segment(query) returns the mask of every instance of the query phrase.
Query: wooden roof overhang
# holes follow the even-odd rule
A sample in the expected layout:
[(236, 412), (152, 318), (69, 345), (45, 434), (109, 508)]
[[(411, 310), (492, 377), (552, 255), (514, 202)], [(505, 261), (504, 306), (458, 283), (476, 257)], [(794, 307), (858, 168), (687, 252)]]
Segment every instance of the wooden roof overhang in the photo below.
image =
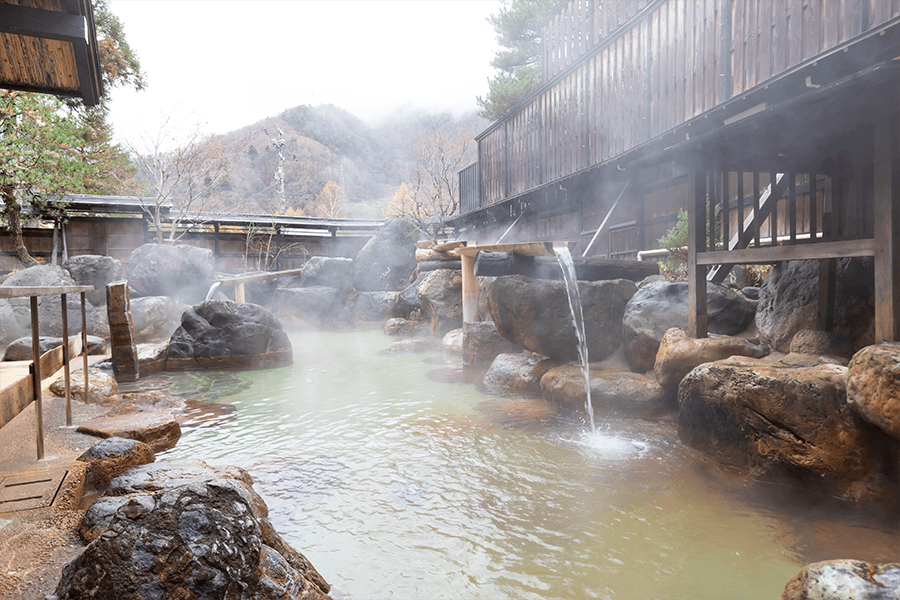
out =
[(60, 96), (81, 98), (87, 107), (99, 104), (103, 91), (98, 45), (90, 0), (0, 0), (0, 88), (5, 89), (44, 93)]

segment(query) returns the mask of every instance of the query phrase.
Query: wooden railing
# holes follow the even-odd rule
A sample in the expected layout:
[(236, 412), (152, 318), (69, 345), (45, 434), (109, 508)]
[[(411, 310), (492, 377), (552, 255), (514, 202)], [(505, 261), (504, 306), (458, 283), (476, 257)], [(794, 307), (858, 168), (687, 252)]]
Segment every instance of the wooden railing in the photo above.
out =
[(560, 7), (543, 25), (545, 84), (536, 94), (478, 136), (480, 189), (479, 208), (499, 202), (583, 169), (610, 160), (716, 108), (725, 101), (771, 82), (784, 73), (813, 61), (843, 44), (848, 47), (859, 37), (898, 20), (900, 1), (884, 0), (606, 0), (602, 3), (574, 0)]

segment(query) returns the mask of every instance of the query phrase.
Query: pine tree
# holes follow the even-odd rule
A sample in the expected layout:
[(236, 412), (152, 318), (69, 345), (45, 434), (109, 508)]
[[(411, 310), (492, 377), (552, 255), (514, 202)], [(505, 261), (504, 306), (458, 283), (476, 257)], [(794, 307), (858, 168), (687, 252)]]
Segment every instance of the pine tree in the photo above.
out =
[(497, 120), (541, 86), (541, 52), (540, 25), (557, 0), (503, 0), (499, 13), (488, 18), (497, 33), (497, 42), (502, 48), (490, 63), (498, 72), (494, 77), (488, 80), (489, 91), (485, 97), (477, 97), (477, 102), (482, 109), (479, 115), (490, 120)]

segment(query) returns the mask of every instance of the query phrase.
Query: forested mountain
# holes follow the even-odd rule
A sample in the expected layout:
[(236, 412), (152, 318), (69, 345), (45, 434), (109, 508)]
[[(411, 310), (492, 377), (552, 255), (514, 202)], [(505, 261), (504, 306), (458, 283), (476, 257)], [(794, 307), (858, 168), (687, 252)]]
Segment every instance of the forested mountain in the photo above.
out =
[[(234, 212), (277, 213), (365, 218), (381, 218), (385, 208), (402, 184), (412, 187), (419, 169), (426, 168), (421, 159), (423, 145), (434, 144), (435, 134), (447, 148), (441, 150), (462, 152), (461, 165), (475, 158), (473, 138), (488, 123), (473, 114), (459, 119), (447, 113), (434, 114), (421, 111), (399, 112), (374, 128), (347, 112), (332, 105), (295, 107), (275, 116), (227, 134), (210, 137), (204, 141), (205, 151), (226, 165), (227, 175), (221, 184), (210, 190), (204, 208)], [(177, 190), (172, 195), (177, 204), (184, 190)], [(196, 201), (193, 210), (202, 209)]]

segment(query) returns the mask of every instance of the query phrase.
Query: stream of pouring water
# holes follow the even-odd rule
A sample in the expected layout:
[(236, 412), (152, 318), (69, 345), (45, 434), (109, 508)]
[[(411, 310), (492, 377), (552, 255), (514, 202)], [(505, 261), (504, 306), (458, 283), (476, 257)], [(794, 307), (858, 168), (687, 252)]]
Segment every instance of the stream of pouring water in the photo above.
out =
[(578, 342), (578, 350), (584, 382), (586, 396), (585, 407), (589, 419), (592, 435), (597, 432), (592, 406), (590, 384), (588, 353), (584, 324), (584, 319), (573, 259), (567, 247), (561, 247), (554, 250), (561, 268), (566, 288), (571, 312)]
[(214, 282), (209, 289), (206, 297), (205, 300), (208, 301), (212, 299), (213, 295), (218, 287), (220, 286), (220, 282)]

